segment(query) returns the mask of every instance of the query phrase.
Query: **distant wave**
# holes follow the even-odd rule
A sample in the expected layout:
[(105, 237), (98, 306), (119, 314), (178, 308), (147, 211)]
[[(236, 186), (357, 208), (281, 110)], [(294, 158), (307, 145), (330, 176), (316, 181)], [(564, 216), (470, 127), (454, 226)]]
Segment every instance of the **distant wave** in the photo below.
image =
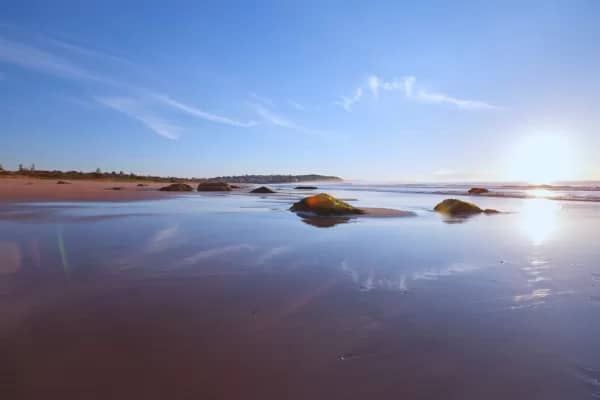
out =
[[(600, 202), (600, 182), (594, 181), (592, 182), (585, 182), (536, 185), (512, 183), (477, 183), (427, 184), (382, 184), (352, 183), (328, 184), (319, 186), (324, 190), (336, 190), (384, 192), (422, 194), (431, 194), (452, 196), (488, 197), (511, 198), (539, 198), (555, 200), (570, 201)], [(486, 187), (490, 192), (474, 195), (469, 195), (468, 190), (473, 187)]]

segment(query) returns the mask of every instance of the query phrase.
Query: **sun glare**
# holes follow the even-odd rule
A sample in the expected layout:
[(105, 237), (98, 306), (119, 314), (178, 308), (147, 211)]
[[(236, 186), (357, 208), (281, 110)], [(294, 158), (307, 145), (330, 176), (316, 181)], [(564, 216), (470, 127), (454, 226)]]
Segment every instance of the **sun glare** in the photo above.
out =
[(542, 199), (526, 199), (523, 203), (519, 220), (519, 227), (522, 233), (536, 246), (542, 244), (559, 230), (559, 220), (560, 204), (554, 200)]
[(573, 180), (577, 178), (575, 158), (573, 154), (573, 150), (567, 138), (563, 136), (538, 135), (523, 138), (516, 146), (513, 153), (508, 160), (506, 179), (513, 181), (522, 181), (533, 184), (545, 184), (557, 181), (566, 180)]

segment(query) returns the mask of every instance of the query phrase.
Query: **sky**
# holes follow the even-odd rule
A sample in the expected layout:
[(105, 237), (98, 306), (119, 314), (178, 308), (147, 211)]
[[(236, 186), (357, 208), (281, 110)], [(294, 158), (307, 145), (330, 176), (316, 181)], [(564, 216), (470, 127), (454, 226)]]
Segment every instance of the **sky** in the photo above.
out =
[(329, 174), (355, 180), (401, 182), (545, 179), (600, 179), (600, 2), (595, 0), (482, 2), (316, 1), (228, 2), (15, 1), (2, 0), (0, 22), (0, 164), (9, 169), (34, 163), (38, 169), (125, 171), (141, 174), (198, 177), (246, 174)]

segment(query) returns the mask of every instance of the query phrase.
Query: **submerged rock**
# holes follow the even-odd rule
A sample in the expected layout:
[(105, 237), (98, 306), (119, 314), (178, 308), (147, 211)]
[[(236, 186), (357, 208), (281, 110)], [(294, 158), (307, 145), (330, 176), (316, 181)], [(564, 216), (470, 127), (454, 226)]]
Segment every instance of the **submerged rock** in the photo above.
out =
[(184, 192), (188, 192), (193, 191), (193, 189), (190, 185), (182, 183), (174, 183), (167, 186), (163, 187), (158, 190), (163, 191), (169, 191)]
[(315, 190), (319, 188), (315, 186), (314, 186), (298, 186), (293, 189), (298, 190)]
[(470, 188), (468, 192), (470, 194), (484, 194), (489, 192), (490, 191), (486, 188), (478, 187), (472, 187), (474, 188)]
[(434, 210), (442, 214), (450, 216), (466, 216), (478, 214), (482, 213), (491, 214), (499, 213), (499, 211), (491, 209), (482, 209), (475, 204), (460, 200), (456, 199), (446, 199), (434, 206)]
[(252, 190), (250, 193), (276, 193), (275, 191), (265, 186), (261, 186)]
[(293, 204), (290, 210), (296, 212), (307, 212), (319, 215), (341, 215), (364, 214), (364, 211), (336, 198), (324, 193), (323, 193), (307, 197)]
[(232, 189), (230, 185), (225, 182), (203, 182), (198, 185), (197, 191), (231, 191)]

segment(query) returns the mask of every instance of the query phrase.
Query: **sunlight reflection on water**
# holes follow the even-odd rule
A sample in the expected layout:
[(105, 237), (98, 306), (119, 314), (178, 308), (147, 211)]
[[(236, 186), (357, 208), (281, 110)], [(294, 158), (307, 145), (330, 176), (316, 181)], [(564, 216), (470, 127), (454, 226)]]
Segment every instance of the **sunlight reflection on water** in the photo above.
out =
[(540, 245), (550, 238), (558, 231), (559, 225), (559, 219), (560, 203), (551, 200), (543, 199), (531, 199), (524, 202), (520, 212), (520, 216), (518, 224), (521, 232), (530, 240), (533, 245)]

